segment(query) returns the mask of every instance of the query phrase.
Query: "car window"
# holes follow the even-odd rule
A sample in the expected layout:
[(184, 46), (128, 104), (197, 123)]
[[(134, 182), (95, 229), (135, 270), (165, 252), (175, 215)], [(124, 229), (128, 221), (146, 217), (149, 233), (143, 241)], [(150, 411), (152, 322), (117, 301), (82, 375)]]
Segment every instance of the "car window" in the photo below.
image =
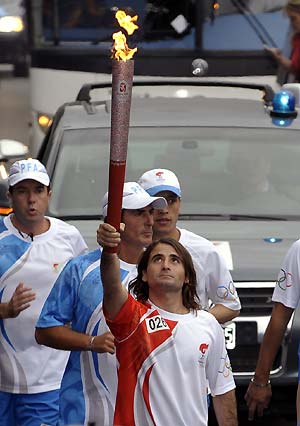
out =
[[(149, 128), (130, 128), (126, 174), (126, 180), (137, 180), (144, 171), (154, 168), (167, 168), (175, 171), (182, 185), (182, 214), (239, 214), (266, 215), (297, 215), (300, 210), (300, 175), (298, 166), (300, 158), (300, 145), (295, 131), (285, 129), (217, 128), (177, 128), (167, 127)], [(109, 149), (110, 129), (96, 128), (95, 129), (69, 130), (64, 131), (52, 180), (53, 194), (49, 212), (56, 216), (99, 215), (102, 196), (106, 192), (108, 184)]]

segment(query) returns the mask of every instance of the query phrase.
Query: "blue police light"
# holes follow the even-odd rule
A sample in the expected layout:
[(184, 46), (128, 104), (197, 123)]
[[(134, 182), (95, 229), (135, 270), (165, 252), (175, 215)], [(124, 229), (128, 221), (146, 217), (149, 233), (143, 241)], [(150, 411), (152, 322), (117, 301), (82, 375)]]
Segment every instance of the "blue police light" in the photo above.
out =
[(267, 237), (269, 238), (264, 238), (264, 241), (268, 243), (275, 244), (273, 243), (278, 243), (282, 242), (282, 239), (281, 238), (271, 237)]
[[(284, 119), (291, 118), (289, 119), (297, 117), (297, 112), (295, 108), (296, 101), (295, 97), (292, 92), (286, 91), (279, 91), (274, 95), (273, 100), (273, 108), (270, 112), (271, 117), (276, 117)], [(283, 120), (281, 123), (279, 119), (279, 123), (273, 123), (281, 126), (285, 127), (291, 123), (285, 125)]]
[(276, 117), (273, 116), (272, 119), (272, 123), (277, 126), (280, 127), (289, 127), (292, 123), (295, 117), (292, 118)]
[(295, 108), (296, 100), (295, 96), (292, 92), (283, 90), (276, 93), (273, 98), (273, 109), (269, 111), (272, 118), (273, 124), (279, 127), (287, 127), (291, 125), (293, 121), (293, 119), (297, 116), (297, 112)]

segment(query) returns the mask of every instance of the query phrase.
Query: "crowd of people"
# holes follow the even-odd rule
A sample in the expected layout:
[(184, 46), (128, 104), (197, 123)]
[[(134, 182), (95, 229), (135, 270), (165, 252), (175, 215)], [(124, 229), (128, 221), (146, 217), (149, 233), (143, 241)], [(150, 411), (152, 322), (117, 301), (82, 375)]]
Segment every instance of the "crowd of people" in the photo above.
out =
[[(95, 233), (100, 248), (90, 252), (78, 230), (73, 226), (45, 215), (51, 195), (50, 180), (45, 168), (37, 159), (15, 161), (10, 170), (8, 196), (14, 211), (0, 221), (0, 325), (0, 426), (137, 425), (207, 425), (210, 394), (219, 426), (236, 426), (238, 422), (234, 380), (221, 325), (239, 315), (241, 305), (226, 263), (213, 244), (204, 238), (177, 226), (182, 194), (179, 180), (171, 170), (155, 169), (147, 171), (135, 182), (124, 183), (121, 222), (119, 231), (104, 220)], [(251, 421), (256, 413), (260, 416), (270, 403), (271, 393), (269, 374), (288, 322), (300, 299), (299, 266), (299, 240), (293, 245), (285, 258), (273, 297), (274, 307), (262, 344), (256, 370), (245, 396)], [(108, 193), (102, 199), (103, 219), (107, 217)], [(230, 293), (219, 290), (227, 285), (234, 289)], [(281, 284), (287, 279), (296, 281), (291, 285)]]

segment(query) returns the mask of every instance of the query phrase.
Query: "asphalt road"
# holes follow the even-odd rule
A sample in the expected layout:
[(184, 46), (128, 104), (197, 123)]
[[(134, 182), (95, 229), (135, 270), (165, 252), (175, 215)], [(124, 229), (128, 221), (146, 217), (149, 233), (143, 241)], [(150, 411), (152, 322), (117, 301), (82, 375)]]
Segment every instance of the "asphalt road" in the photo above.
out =
[[(10, 67), (0, 65), (0, 139), (5, 138), (18, 140), (28, 145), (30, 128), (29, 125), (30, 120), (29, 97), (29, 84), (28, 79), (22, 78), (13, 78)], [(239, 426), (296, 426), (295, 411), (295, 403), (296, 389), (291, 387), (277, 390), (271, 403), (270, 408), (261, 419), (256, 419), (252, 422), (248, 422), (247, 417), (247, 410), (243, 399), (246, 389), (242, 388), (237, 388), (237, 395), (239, 419)], [(216, 424), (213, 413), (210, 414), (209, 426), (215, 426)]]

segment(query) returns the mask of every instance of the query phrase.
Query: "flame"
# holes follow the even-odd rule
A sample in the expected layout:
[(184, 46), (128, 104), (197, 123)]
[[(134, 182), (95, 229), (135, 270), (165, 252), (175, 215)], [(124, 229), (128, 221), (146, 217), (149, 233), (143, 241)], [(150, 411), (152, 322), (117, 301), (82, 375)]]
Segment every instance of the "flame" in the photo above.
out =
[[(112, 50), (114, 59), (126, 61), (131, 59), (137, 50), (137, 48), (130, 49), (127, 44), (126, 36), (124, 35), (122, 31), (120, 31), (113, 34), (112, 37), (114, 41), (114, 45)], [(115, 15), (116, 19), (117, 19), (120, 26), (125, 29), (129, 36), (133, 34), (133, 32), (139, 27), (135, 23), (138, 17), (137, 15), (132, 17), (121, 10), (118, 10)]]
[(135, 30), (139, 28), (138, 27), (134, 22), (136, 22), (138, 17), (136, 14), (134, 17), (129, 16), (131, 15), (126, 15), (126, 13), (124, 11), (120, 10), (118, 10), (115, 15), (115, 16), (118, 21), (119, 25), (127, 31), (128, 35), (132, 35)]
[(134, 54), (137, 50), (137, 48), (131, 49), (128, 46), (126, 42), (126, 38), (124, 34), (120, 31), (117, 33), (113, 33), (114, 44), (113, 51), (114, 49), (113, 57), (118, 60), (121, 60), (126, 61), (132, 58)]

